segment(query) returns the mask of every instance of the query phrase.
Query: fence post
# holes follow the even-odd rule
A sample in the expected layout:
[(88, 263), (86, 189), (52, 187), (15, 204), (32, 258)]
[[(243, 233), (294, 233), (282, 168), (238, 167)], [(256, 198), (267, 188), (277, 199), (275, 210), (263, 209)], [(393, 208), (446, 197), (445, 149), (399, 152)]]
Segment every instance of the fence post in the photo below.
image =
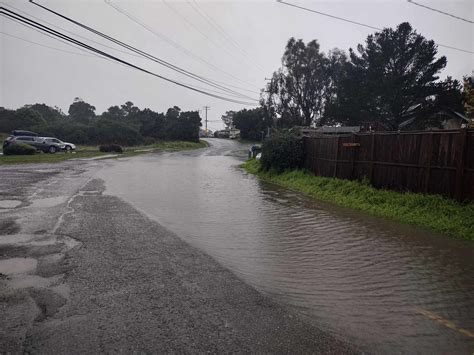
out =
[[(354, 180), (355, 161), (355, 159), (356, 149), (352, 148), (351, 161), (351, 180)], [(352, 137), (352, 143), (356, 143), (356, 136), (353, 132)]]
[(467, 128), (462, 128), (459, 132), (458, 140), (456, 146), (456, 152), (457, 166), (456, 170), (455, 199), (462, 203), (463, 197), (463, 181), (465, 166), (465, 157), (467, 134)]
[(371, 149), (370, 162), (371, 160), (370, 167), (370, 171), (369, 180), (371, 185), (373, 185), (374, 168), (375, 150), (375, 132), (372, 132), (371, 139)]
[(339, 151), (340, 140), (340, 136), (337, 136), (337, 143), (335, 161), (333, 176), (335, 179), (337, 176), (337, 171)]
[(431, 131), (429, 134), (429, 138), (427, 148), (428, 157), (427, 161), (427, 165), (423, 190), (424, 188), (424, 193), (428, 193), (429, 191), (429, 185), (431, 172), (431, 168), (433, 151), (433, 134)]

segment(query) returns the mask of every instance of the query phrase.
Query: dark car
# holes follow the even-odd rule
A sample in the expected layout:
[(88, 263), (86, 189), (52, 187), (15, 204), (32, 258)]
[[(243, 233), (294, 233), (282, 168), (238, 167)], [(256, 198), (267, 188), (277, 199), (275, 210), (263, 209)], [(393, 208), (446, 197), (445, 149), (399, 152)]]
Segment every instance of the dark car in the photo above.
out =
[(42, 137), (28, 136), (9, 136), (3, 145), (4, 150), (8, 146), (12, 144), (21, 143), (30, 145), (34, 147), (39, 151), (43, 151), (45, 153), (55, 153), (64, 149), (64, 144), (51, 141), (46, 139)]

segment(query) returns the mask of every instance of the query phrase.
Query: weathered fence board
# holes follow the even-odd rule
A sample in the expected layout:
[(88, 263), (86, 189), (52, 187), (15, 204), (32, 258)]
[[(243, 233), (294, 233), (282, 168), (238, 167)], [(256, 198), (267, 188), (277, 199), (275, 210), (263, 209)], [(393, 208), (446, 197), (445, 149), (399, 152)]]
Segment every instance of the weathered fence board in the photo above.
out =
[(367, 178), (373, 186), (401, 191), (408, 191), (438, 194), (461, 201), (474, 201), (474, 130), (453, 130), (397, 132), (385, 132), (332, 136), (326, 135), (304, 138), (305, 168), (320, 176), (335, 177), (343, 179), (360, 180)]

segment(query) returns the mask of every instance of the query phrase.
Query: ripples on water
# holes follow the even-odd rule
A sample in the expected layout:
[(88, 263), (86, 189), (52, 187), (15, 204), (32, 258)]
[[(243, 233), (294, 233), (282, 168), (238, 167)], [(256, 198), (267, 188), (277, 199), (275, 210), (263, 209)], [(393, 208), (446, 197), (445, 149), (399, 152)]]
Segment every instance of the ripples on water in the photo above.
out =
[(261, 182), (246, 174), (236, 166), (240, 161), (234, 157), (215, 154), (212, 149), (201, 153), (153, 155), (115, 165), (105, 172), (108, 190), (125, 198), (186, 240), (211, 255), (245, 281), (303, 316), (320, 328), (350, 341), (371, 352), (473, 353), (474, 339), (426, 316), (428, 310), (459, 327), (474, 332), (474, 248), (471, 243), (451, 240), (418, 229), (371, 217), (306, 198), (298, 194)]

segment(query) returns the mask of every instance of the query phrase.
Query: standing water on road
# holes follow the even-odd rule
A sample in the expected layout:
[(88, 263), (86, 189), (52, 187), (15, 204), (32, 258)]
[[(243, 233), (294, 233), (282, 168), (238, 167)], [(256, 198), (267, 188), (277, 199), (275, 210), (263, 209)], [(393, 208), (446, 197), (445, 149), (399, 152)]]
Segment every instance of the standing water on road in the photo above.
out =
[(472, 353), (474, 346), (474, 247), (472, 243), (454, 240), (412, 227), (372, 217), (311, 199), (270, 184), (262, 183), (237, 167), (246, 157), (246, 146), (233, 141), (210, 139), (211, 148), (188, 152), (151, 154), (109, 164), (100, 174), (107, 184), (107, 193), (118, 195), (193, 245), (209, 254), (246, 282), (320, 328), (349, 341), (368, 352), (437, 353)]

